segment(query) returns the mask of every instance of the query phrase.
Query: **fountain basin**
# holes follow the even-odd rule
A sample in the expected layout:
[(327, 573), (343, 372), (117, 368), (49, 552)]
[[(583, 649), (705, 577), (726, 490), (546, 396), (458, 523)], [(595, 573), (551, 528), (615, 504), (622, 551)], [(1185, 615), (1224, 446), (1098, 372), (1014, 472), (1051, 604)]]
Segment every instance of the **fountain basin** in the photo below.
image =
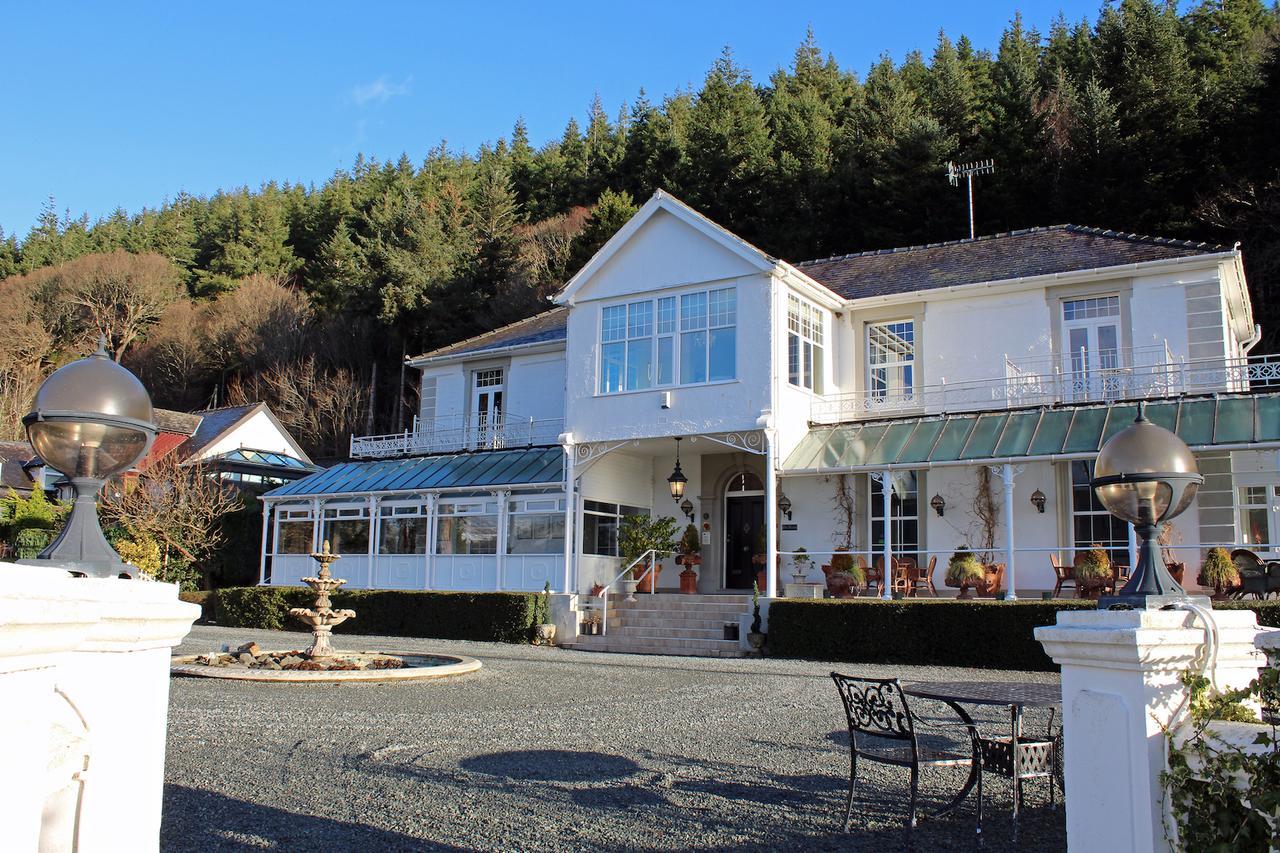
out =
[[(378, 651), (348, 652), (343, 651), (328, 658), (316, 659), (321, 665), (345, 662), (368, 668), (338, 669), (283, 669), (238, 665), (220, 665), (204, 662), (219, 655), (192, 655), (176, 656), (171, 659), (171, 674), (199, 677), (249, 681), (296, 683), (382, 682), (436, 679), (474, 672), (483, 666), (479, 660), (470, 657), (435, 654)], [(309, 661), (303, 653), (294, 651), (265, 651), (258, 656), (295, 656)], [(401, 667), (389, 668), (380, 662), (389, 659), (402, 661)]]

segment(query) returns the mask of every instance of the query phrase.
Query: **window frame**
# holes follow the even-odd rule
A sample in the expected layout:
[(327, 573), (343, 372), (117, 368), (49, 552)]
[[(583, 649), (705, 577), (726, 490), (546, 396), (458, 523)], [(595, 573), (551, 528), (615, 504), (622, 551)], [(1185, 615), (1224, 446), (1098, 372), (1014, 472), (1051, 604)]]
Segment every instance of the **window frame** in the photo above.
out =
[[(922, 512), (921, 497), (925, 490), (924, 472), (920, 470), (909, 470), (915, 479), (915, 512), (911, 516), (902, 512), (904, 501), (894, 493), (890, 501), (890, 517), (888, 521), (895, 535), (890, 544), (891, 552), (895, 558), (912, 557), (919, 563), (925, 549), (925, 519)], [(878, 543), (874, 534), (877, 522), (883, 523), (883, 494), (877, 494), (877, 486), (884, 488), (880, 481), (868, 474), (867, 481), (868, 510), (867, 515), (867, 543), (873, 559), (883, 553), (883, 534)], [(904, 544), (899, 535), (904, 524), (914, 522), (916, 532), (910, 549), (900, 548)]]
[[(1068, 496), (1066, 507), (1068, 514), (1067, 525), (1071, 544), (1074, 549), (1071, 553), (1073, 562), (1076, 555), (1097, 545), (1107, 552), (1111, 562), (1129, 566), (1131, 560), (1128, 524), (1113, 515), (1103, 507), (1091, 485), (1096, 459), (1077, 459), (1066, 463)], [(1077, 540), (1076, 522), (1079, 517), (1087, 517), (1091, 519), (1104, 518), (1108, 526), (1117, 526), (1124, 538), (1115, 538), (1116, 527), (1111, 530), (1112, 535), (1109, 542), (1092, 541), (1083, 543)], [(1075, 501), (1077, 487), (1087, 491), (1090, 509), (1078, 510)], [(1084, 465), (1085, 481), (1078, 487), (1075, 474), (1077, 465)]]
[[(583, 499), (581, 530), (578, 535), (582, 555), (617, 558), (620, 556), (617, 541), (617, 536), (624, 518), (634, 515), (652, 516), (652, 508), (627, 505), (618, 503)], [(614, 526), (612, 553), (609, 549), (598, 550), (598, 535), (590, 545), (587, 541), (588, 517), (596, 519), (606, 519)], [(592, 528), (598, 530), (598, 520)], [(634, 512), (623, 512), (624, 508)]]
[[(864, 375), (867, 398), (892, 404), (896, 398), (907, 402), (914, 401), (920, 384), (919, 369), (919, 325), (914, 315), (885, 320), (869, 321), (864, 324), (863, 351), (866, 367)], [(898, 358), (894, 360), (877, 363), (872, 360), (872, 329), (886, 328), (901, 325), (910, 325), (910, 359)], [(910, 369), (910, 386), (894, 387), (889, 380), (889, 376), (904, 369)], [(885, 371), (884, 389), (877, 389), (873, 378), (877, 370)]]
[[(1248, 546), (1266, 553), (1280, 551), (1280, 482), (1244, 482), (1235, 484), (1235, 497), (1237, 536), (1242, 546)], [(1260, 511), (1265, 514), (1268, 542), (1251, 542), (1247, 520), (1250, 511)], [(1251, 500), (1245, 495), (1251, 489), (1262, 489), (1262, 497), (1260, 501)]]
[[(611, 396), (649, 391), (739, 382), (738, 286), (730, 285), (725, 287), (703, 287), (611, 302), (601, 306), (598, 315), (595, 396)], [(701, 378), (686, 379), (686, 341), (701, 351)], [(640, 358), (642, 350), (647, 353), (644, 363), (647, 373), (642, 379), (631, 368), (633, 352)], [(731, 357), (729, 375), (715, 369), (715, 355), (727, 351)], [(647, 322), (638, 322), (632, 313), (647, 316)], [(693, 343), (700, 334), (701, 343)], [(726, 349), (717, 350), (717, 343)]]
[[(825, 394), (827, 330), (829, 325), (826, 311), (808, 300), (787, 292), (787, 372), (788, 382), (792, 387), (820, 395)], [(793, 355), (792, 345), (795, 340), (795, 366), (793, 371), (792, 359)]]

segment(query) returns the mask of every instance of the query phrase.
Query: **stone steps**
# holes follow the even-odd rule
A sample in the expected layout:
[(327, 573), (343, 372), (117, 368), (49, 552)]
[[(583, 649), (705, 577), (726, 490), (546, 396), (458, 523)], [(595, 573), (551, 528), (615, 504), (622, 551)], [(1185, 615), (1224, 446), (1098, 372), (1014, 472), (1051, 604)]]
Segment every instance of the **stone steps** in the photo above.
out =
[(751, 598), (747, 595), (691, 595), (659, 593), (655, 595), (638, 594), (635, 602), (627, 602), (619, 595), (608, 598), (607, 635), (581, 636), (567, 646), (582, 650), (627, 653), (740, 657), (743, 653), (738, 640), (724, 640), (725, 624), (738, 625), (741, 617), (749, 611)]

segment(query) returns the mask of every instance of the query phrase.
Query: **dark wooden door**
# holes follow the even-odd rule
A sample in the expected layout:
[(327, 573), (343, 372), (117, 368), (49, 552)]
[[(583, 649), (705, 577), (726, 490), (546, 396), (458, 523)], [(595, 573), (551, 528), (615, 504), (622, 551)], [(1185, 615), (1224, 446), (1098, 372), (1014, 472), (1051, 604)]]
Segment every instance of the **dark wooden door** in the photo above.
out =
[(726, 501), (726, 517), (725, 586), (729, 589), (751, 589), (756, 579), (757, 566), (751, 561), (758, 548), (758, 542), (764, 529), (764, 496), (753, 496), (729, 497)]

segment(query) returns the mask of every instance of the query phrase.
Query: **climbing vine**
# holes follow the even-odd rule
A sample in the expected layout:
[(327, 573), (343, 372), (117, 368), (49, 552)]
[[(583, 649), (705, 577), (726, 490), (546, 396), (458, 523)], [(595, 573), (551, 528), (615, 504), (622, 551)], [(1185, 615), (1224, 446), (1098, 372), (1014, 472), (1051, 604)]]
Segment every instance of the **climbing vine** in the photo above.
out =
[[(1183, 677), (1190, 694), (1191, 735), (1179, 748), (1170, 736), (1169, 767), (1162, 778), (1169, 793), (1171, 810), (1177, 827), (1179, 849), (1201, 853), (1228, 853), (1234, 851), (1265, 853), (1280, 847), (1280, 742), (1277, 738), (1277, 714), (1280, 710), (1280, 669), (1268, 666), (1248, 687), (1218, 694), (1211, 691), (1206, 677), (1189, 674)], [(1216, 742), (1205, 732), (1213, 721), (1260, 722), (1245, 700), (1258, 702), (1271, 728), (1261, 728), (1254, 744), (1271, 748), (1251, 753)]]
[(999, 515), (992, 487), (991, 469), (986, 465), (977, 467), (978, 484), (973, 497), (973, 512), (980, 526), (979, 536), (975, 539), (976, 547), (981, 562), (988, 563), (992, 562), (992, 552), (994, 548), (995, 536)]
[(849, 474), (838, 474), (835, 479), (835, 493), (834, 497), (836, 525), (835, 536), (837, 548), (852, 549), (855, 507), (854, 496), (849, 484)]

